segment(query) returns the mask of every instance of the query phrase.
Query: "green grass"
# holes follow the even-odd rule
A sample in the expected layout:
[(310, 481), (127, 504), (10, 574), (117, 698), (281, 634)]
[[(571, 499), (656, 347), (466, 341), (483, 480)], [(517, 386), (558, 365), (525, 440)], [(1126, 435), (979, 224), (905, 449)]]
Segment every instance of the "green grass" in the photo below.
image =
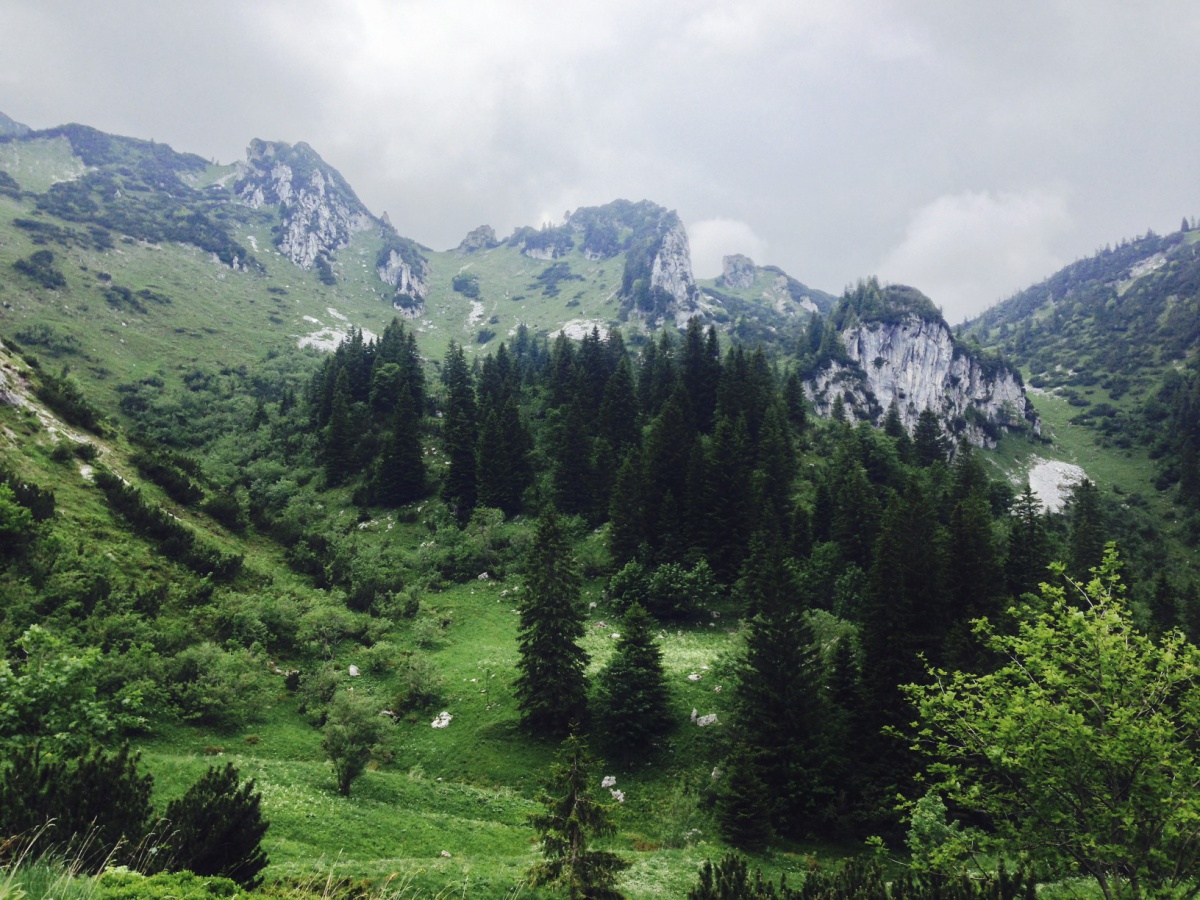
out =
[[(142, 744), (146, 766), (155, 774), (158, 805), (180, 795), (211, 763), (229, 761), (258, 783), (268, 821), (269, 876), (304, 876), (334, 864), (338, 873), (382, 881), (394, 872), (403, 872), (417, 890), (435, 892), (448, 884), (467, 885), (469, 897), (502, 897), (514, 887), (535, 858), (534, 833), (526, 823), (556, 750), (555, 742), (534, 739), (521, 729), (512, 684), (515, 673), (515, 579), (463, 584), (422, 598), (422, 606), (454, 619), (443, 640), (429, 655), (445, 679), (445, 701), (436, 708), (407, 716), (389, 730), (383, 761), (354, 783), (349, 799), (337, 795), (332, 772), (321, 754), (318, 731), (303, 722), (283, 688), (263, 721), (227, 734), (179, 726), (164, 729)], [(724, 681), (722, 658), (735, 638), (720, 620), (663, 629), (661, 639), (677, 725), (649, 765), (625, 767), (600, 762), (592, 776), (615, 775), (628, 800), (614, 809), (618, 833), (610, 845), (635, 861), (623, 883), (630, 898), (685, 894), (702, 860), (724, 852), (704, 811), (695, 812), (700, 843), (686, 849), (662, 850), (672, 799), (682, 778), (702, 787), (721, 758), (728, 694), (713, 690)], [(599, 584), (589, 584), (584, 602), (598, 602), (590, 612), (586, 644), (595, 671), (611, 653), (618, 617), (599, 600)], [(806, 852), (828, 859), (838, 852), (829, 848), (801, 848), (759, 861), (773, 873), (802, 871)], [(387, 674), (345, 678), (345, 686), (385, 699), (395, 687)], [(718, 724), (702, 730), (690, 722), (691, 709), (719, 714)], [(413, 649), (410, 627), (402, 622), (388, 638), (402, 649)], [(429, 724), (441, 708), (454, 715), (449, 727), (438, 730)], [(362, 655), (349, 648), (337, 658), (343, 669)]]
[(69, 140), (63, 136), (58, 138), (0, 143), (0, 169), (5, 171), (16, 180), (23, 190), (39, 193), (45, 192), (55, 183), (75, 178), (85, 171), (84, 163), (74, 153)]

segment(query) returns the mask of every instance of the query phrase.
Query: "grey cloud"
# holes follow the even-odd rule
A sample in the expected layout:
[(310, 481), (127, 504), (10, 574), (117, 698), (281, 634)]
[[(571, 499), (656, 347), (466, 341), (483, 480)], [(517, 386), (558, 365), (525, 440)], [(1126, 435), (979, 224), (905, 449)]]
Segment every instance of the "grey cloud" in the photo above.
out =
[[(0, 63), (0, 110), (38, 128), (74, 120), (232, 162), (252, 137), (308, 142), (343, 172), (372, 210), (387, 210), (401, 231), (433, 247), (449, 247), (484, 220), (502, 232), (578, 206), (645, 197), (678, 210), (686, 222), (741, 222), (771, 253), (757, 263), (780, 265), (804, 282), (835, 292), (862, 275), (899, 271), (926, 280), (926, 292), (953, 291), (955, 316), (977, 311), (1012, 289), (1012, 276), (1037, 280), (1053, 266), (1150, 227), (1165, 231), (1200, 210), (1200, 182), (1194, 164), (1200, 121), (1193, 111), (1194, 49), (1200, 42), (1200, 8), (1191, 0), (1020, 0), (1010, 3), (779, 0), (631, 2), (308, 0), (248, 4), (210, 0), (183, 5), (134, 0), (89, 4), (56, 0), (10, 0), (0, 8), (0, 33), (13, 36)], [(1049, 191), (1061, 204), (1051, 218), (1013, 219), (1013, 198), (1045, 197)], [(936, 223), (952, 213), (975, 230), (942, 236)], [(963, 220), (969, 197), (992, 199)], [(994, 259), (969, 248), (994, 247)]]

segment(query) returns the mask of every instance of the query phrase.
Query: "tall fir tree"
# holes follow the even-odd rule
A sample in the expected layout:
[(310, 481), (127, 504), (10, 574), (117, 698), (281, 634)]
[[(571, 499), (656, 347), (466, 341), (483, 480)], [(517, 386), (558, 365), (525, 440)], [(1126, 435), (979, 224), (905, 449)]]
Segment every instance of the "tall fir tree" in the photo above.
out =
[(773, 801), (762, 810), (769, 815), (778, 832), (795, 838), (821, 830), (820, 812), (827, 807), (831, 788), (822, 776), (821, 737), (823, 723), (822, 672), (811, 629), (805, 618), (796, 577), (776, 536), (761, 532), (754, 537), (738, 588), (747, 611), (753, 614), (746, 642), (745, 656), (740, 665), (736, 701), (736, 722), (739, 734), (756, 752), (758, 774)]
[(374, 480), (374, 501), (382, 506), (395, 507), (404, 505), (424, 496), (426, 475), (418, 422), (411, 393), (406, 390), (399, 394), (389, 433), (384, 439), (376, 464)]
[(330, 486), (337, 486), (343, 483), (351, 474), (354, 467), (354, 439), (350, 408), (349, 376), (344, 368), (337, 376), (331, 400), (329, 419), (324, 432), (323, 451), (325, 469), (327, 481)]
[(671, 723), (668, 706), (669, 694), (662, 661), (662, 652), (655, 640), (655, 622), (642, 606), (635, 602), (626, 611), (613, 655), (597, 676), (594, 706), (595, 733), (600, 735), (610, 755), (625, 759), (645, 759), (655, 740), (669, 730)]
[(1108, 530), (1099, 490), (1093, 482), (1085, 478), (1073, 487), (1068, 506), (1070, 525), (1067, 573), (1079, 583), (1088, 583), (1090, 570), (1099, 566), (1103, 559)]
[(946, 439), (943, 435), (941, 423), (933, 410), (926, 408), (921, 411), (913, 437), (913, 452), (915, 461), (919, 466), (928, 467), (940, 462), (945, 462), (947, 451)]
[(617, 567), (623, 566), (638, 555), (643, 545), (648, 545), (650, 537), (647, 519), (647, 490), (641, 452), (635, 445), (626, 456), (618, 469), (609, 504), (609, 516), (611, 524), (609, 536), (609, 550)]
[(1005, 567), (1005, 580), (1008, 593), (1013, 597), (1035, 592), (1040, 584), (1047, 579), (1047, 568), (1050, 562), (1049, 539), (1043, 518), (1041, 504), (1028, 482), (1015, 500), (1009, 527)]
[(530, 880), (535, 887), (551, 886), (564, 890), (569, 900), (622, 900), (623, 896), (616, 886), (617, 875), (629, 866), (629, 862), (615, 853), (590, 848), (589, 844), (596, 839), (611, 836), (616, 831), (608, 807), (594, 798), (589, 784), (594, 763), (581, 739), (572, 733), (564, 742), (539, 801), (544, 809), (531, 816), (530, 821), (540, 838), (543, 860), (529, 869)]
[(490, 404), (482, 412), (476, 460), (477, 486), (477, 502), (483, 506), (498, 508), (511, 517), (521, 511), (524, 491), (532, 481), (533, 473), (529, 455), (533, 442), (521, 419), (516, 397), (508, 397), (499, 408)]
[(518, 629), (518, 675), (514, 685), (524, 725), (537, 734), (565, 735), (575, 723), (581, 725), (586, 713), (586, 680), (584, 675), (588, 656), (580, 644), (585, 631), (585, 615), (580, 598), (581, 581), (566, 534), (556, 512), (551, 509), (543, 513), (525, 563), (525, 585), (521, 599)]
[(745, 741), (738, 740), (720, 768), (720, 780), (718, 784), (715, 811), (718, 827), (723, 838), (731, 845), (741, 850), (755, 852), (763, 850), (772, 838), (771, 818), (763, 812), (771, 808), (773, 799), (761, 774), (757, 751)]
[(860, 631), (862, 651), (862, 700), (856, 717), (857, 735), (855, 742), (864, 789), (863, 814), (882, 828), (896, 825), (892, 800), (899, 789), (907, 789), (916, 770), (916, 761), (900, 734), (909, 721), (909, 708), (899, 687), (922, 679), (926, 663), (938, 664), (948, 625), (943, 588), (944, 536), (923, 480), (914, 474), (904, 495), (896, 495), (885, 510), (869, 575)]
[(448, 466), (442, 488), (442, 496), (457, 512), (460, 523), (468, 521), (477, 501), (476, 451), (478, 440), (478, 430), (473, 380), (461, 347), (452, 342), (446, 356), (443, 372), (447, 393), (443, 421), (444, 445)]

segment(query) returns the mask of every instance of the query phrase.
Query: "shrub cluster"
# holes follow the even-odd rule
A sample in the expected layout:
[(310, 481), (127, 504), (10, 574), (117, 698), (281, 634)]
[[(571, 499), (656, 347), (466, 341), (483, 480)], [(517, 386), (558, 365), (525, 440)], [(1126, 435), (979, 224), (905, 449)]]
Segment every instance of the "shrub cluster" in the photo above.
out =
[(111, 866), (128, 866), (148, 873), (189, 871), (201, 876), (229, 878), (245, 888), (257, 886), (268, 860), (260, 844), (269, 824), (262, 818), (259, 795), (252, 780), (242, 784), (234, 765), (209, 769), (181, 798), (168, 804), (165, 818), (157, 818), (150, 803), (154, 777), (139, 770), (139, 756), (126, 745), (114, 753), (95, 748), (88, 754), (68, 761), (39, 753), (34, 745), (13, 751), (0, 772), (0, 863), (27, 857), (57, 857), (70, 859), (84, 871), (94, 873)]
[(140, 490), (128, 484), (107, 469), (98, 467), (94, 475), (96, 484), (103, 490), (110, 505), (140, 532), (158, 543), (161, 551), (169, 557), (180, 562), (199, 575), (210, 574), (218, 580), (230, 581), (240, 572), (243, 561), (241, 554), (229, 554), (203, 542), (192, 530), (161, 509), (146, 502)]

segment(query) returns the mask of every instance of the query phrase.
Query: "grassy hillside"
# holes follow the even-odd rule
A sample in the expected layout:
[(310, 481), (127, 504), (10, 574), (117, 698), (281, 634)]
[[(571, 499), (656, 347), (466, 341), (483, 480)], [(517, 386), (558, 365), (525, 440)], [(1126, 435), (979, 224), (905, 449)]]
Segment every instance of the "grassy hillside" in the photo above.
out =
[[(398, 554), (417, 578), (402, 589), (413, 605), (379, 612), (332, 614), (325, 596), (285, 563), (283, 547), (255, 530), (229, 531), (193, 505), (176, 503), (131, 461), (136, 449), (117, 426), (107, 426), (103, 436), (69, 424), (35, 397), (45, 372), (7, 350), (0, 352), (6, 388), (18, 402), (0, 405), (0, 465), (55, 495), (56, 515), (41, 527), (33, 557), (0, 570), (0, 625), (9, 639), (32, 621), (103, 648), (109, 687), (118, 696), (136, 696), (155, 724), (135, 739), (155, 779), (157, 806), (179, 796), (211, 763), (231, 761), (262, 790), (272, 877), (322, 878), (330, 872), (382, 882), (398, 871), (417, 897), (451, 888), (474, 897), (509, 897), (536, 856), (528, 820), (556, 747), (521, 730), (514, 696), (516, 600), (523, 584), (513, 565), (530, 536), (524, 521), (459, 533), (435, 501), (364, 520), (338, 492), (321, 494), (307, 527), (341, 543), (344, 557), (384, 564)], [(700, 862), (722, 852), (711, 815), (712, 773), (726, 751), (728, 656), (738, 644), (738, 625), (715, 609), (702, 621), (663, 628), (659, 639), (671, 688), (672, 731), (644, 767), (603, 764), (594, 776), (614, 775), (627, 800), (615, 808), (618, 832), (611, 845), (635, 861), (623, 884), (630, 898), (680, 895), (692, 882)], [(408, 709), (388, 730), (371, 770), (354, 783), (350, 798), (339, 797), (311, 710), (315, 688), (371, 694), (382, 708), (401, 708), (417, 660), (436, 700)], [(206, 541), (246, 558), (239, 575), (216, 585), (169, 558), (111, 508), (93, 475), (101, 466), (118, 474)], [(169, 714), (183, 687), (177, 667), (197, 638), (225, 636), (229, 662), (233, 648), (250, 647), (243, 685), (253, 685), (253, 707)], [(587, 584), (589, 672), (596, 672), (610, 656), (619, 619), (594, 578)], [(803, 870), (808, 854), (835, 854), (836, 848), (785, 848), (759, 861), (772, 873)], [(577, 527), (578, 552), (584, 561), (604, 556), (599, 537)], [(451, 559), (467, 560), (461, 584), (437, 575)], [(699, 729), (691, 720), (691, 710), (718, 715), (718, 724)], [(301, 689), (290, 690), (276, 667), (300, 671)], [(318, 649), (329, 627), (340, 629), (330, 650)], [(442, 709), (453, 717), (444, 730), (430, 727)]]

